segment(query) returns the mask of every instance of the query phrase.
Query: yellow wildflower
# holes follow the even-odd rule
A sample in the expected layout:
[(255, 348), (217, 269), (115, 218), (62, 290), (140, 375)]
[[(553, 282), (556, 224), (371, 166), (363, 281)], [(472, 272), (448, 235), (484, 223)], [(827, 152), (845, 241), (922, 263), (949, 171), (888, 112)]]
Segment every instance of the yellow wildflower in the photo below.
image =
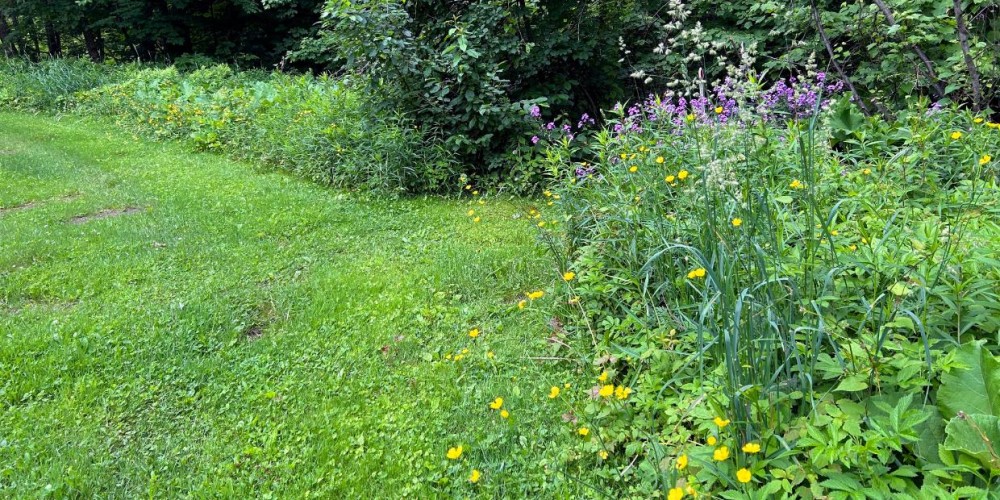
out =
[(744, 483), (749, 483), (752, 479), (752, 475), (750, 471), (746, 468), (742, 468), (737, 471), (736, 476), (739, 482)]
[(598, 456), (603, 460), (605, 460), (607, 459), (609, 455), (607, 451), (605, 450), (601, 450), (598, 452)]
[(864, 170), (863, 168), (862, 174), (868, 176), (866, 175), (870, 175), (872, 172), (873, 171), (869, 168), (865, 168)]
[(620, 153), (620, 159), (622, 160), (626, 160), (628, 156), (626, 153), (622, 153), (621, 155)]
[(543, 297), (544, 295), (544, 291), (538, 290), (540, 291), (531, 292), (527, 294), (527, 297), (531, 300), (535, 300)]
[(589, 434), (589, 430), (587, 427), (583, 427), (579, 429), (578, 430), (579, 435), (584, 436), (590, 435)]
[(544, 227), (546, 223), (544, 222), (546, 221), (541, 221), (536, 225), (540, 228)]
[(478, 216), (476, 216), (473, 220), (474, 223), (479, 223), (481, 220), (482, 219)]
[(476, 339), (480, 334), (480, 330), (477, 328), (473, 328), (475, 329), (470, 330), (468, 334), (470, 338)]
[(469, 478), (469, 481), (474, 484), (478, 482), (480, 480), (481, 474), (479, 470), (475, 469), (473, 469)]
[(984, 119), (980, 117), (978, 117), (973, 120), (973, 122), (976, 124), (980, 124), (984, 122)]
[(678, 487), (674, 487), (676, 488), (671, 488), (668, 492), (667, 500), (681, 500), (684, 495), (684, 490)]
[(682, 171), (678, 172), (677, 177), (680, 180), (684, 180), (689, 176), (689, 172), (686, 170), (680, 170)]
[(962, 132), (958, 131), (955, 131), (950, 134), (950, 138), (954, 140), (958, 140), (959, 139), (963, 136)]
[(721, 446), (713, 452), (713, 459), (716, 461), (724, 461), (728, 459), (730, 455), (729, 450), (727, 446)]
[(473, 216), (475, 214), (475, 210), (471, 209), (467, 212), (468, 217), (469, 216)]
[(673, 175), (668, 175), (665, 179), (666, 182), (668, 183), (672, 183), (675, 181), (676, 177)]
[(560, 392), (560, 388), (557, 386), (552, 386), (550, 390), (550, 392), (548, 396), (551, 400), (559, 396)]
[(527, 305), (527, 301), (525, 300), (520, 300), (518, 303), (518, 308), (523, 310), (526, 306)]
[(724, 110), (725, 109), (721, 106), (717, 106), (714, 111), (715, 111), (716, 114), (722, 114)]
[(491, 360), (495, 358), (495, 353), (492, 351), (488, 351), (486, 355), (488, 359), (492, 359)]
[(714, 417), (714, 422), (719, 428), (723, 428), (730, 424), (730, 420), (726, 419), (724, 419), (720, 418), (722, 417)]
[(754, 442), (750, 442), (743, 445), (742, 451), (746, 453), (751, 454), (759, 453), (761, 449), (760, 444)]
[(686, 116), (686, 120), (689, 122), (693, 122), (695, 119), (696, 118), (694, 114), (689, 114)]
[(790, 183), (790, 187), (793, 189), (802, 189), (804, 186), (799, 180), (795, 179)]
[(563, 277), (564, 281), (570, 281), (574, 279), (576, 275), (575, 276), (575, 272), (570, 271), (563, 273)]
[(503, 409), (500, 413), (501, 418), (506, 419), (508, 419), (510, 415), (508, 411), (509, 410)]
[(657, 164), (663, 164), (665, 161), (664, 157), (660, 156), (658, 156), (655, 161), (656, 161)]
[(463, 447), (460, 445), (456, 447), (449, 448), (447, 452), (447, 458), (452, 460), (456, 460), (460, 458), (463, 452)]
[(615, 390), (615, 394), (618, 400), (622, 400), (627, 399), (631, 393), (633, 389), (619, 386)]
[(478, 190), (474, 190), (473, 192), (472, 190), (472, 195), (477, 195), (479, 194)]
[(604, 397), (609, 397), (613, 394), (615, 389), (614, 385), (605, 385), (600, 388), (599, 392), (599, 396)]
[(733, 218), (731, 222), (734, 227), (739, 227), (741, 226), (743, 222), (741, 218)]
[(638, 167), (636, 166), (632, 166), (628, 169), (630, 173), (635, 173), (638, 169)]
[(979, 160), (979, 165), (984, 165), (992, 160), (991, 156), (987, 154), (984, 154)]
[(688, 463), (688, 456), (685, 454), (681, 454), (677, 459), (675, 467), (679, 470), (683, 470), (687, 467)]
[(503, 406), (504, 400), (502, 397), (497, 397), (494, 401), (489, 404), (490, 408), (494, 410), (498, 410), (499, 409)]
[(697, 268), (692, 270), (687, 274), (687, 278), (690, 279), (702, 278), (706, 276), (706, 270), (703, 268)]
[(707, 439), (707, 444), (711, 446), (713, 446), (717, 443), (717, 439), (713, 436), (709, 436)]
[(605, 371), (601, 373), (597, 379), (600, 382), (606, 382), (608, 378), (608, 373)]
[(545, 197), (550, 197), (552, 196), (552, 192), (549, 190), (544, 190), (543, 193)]

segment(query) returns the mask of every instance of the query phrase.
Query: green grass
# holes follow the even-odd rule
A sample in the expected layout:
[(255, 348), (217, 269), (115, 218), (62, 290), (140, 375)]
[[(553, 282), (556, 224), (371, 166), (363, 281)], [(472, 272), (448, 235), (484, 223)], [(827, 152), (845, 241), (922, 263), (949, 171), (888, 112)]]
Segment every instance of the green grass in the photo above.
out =
[[(471, 223), (465, 201), (430, 198), (390, 201), (333, 192), (279, 173), (265, 172), (209, 154), (194, 154), (176, 145), (144, 142), (97, 121), (0, 113), (0, 285), (0, 496), (207, 497), (395, 496), (565, 494), (541, 466), (556, 441), (545, 427), (552, 417), (540, 414), (549, 383), (564, 375), (525, 359), (543, 349), (546, 331), (539, 311), (517, 311), (518, 294), (551, 284), (553, 274), (529, 224), (518, 217), (527, 202), (491, 202), (481, 208), (483, 223)], [(513, 417), (504, 422), (485, 404), (495, 396), (504, 395)], [(467, 450), (460, 463), (445, 460), (446, 449), (461, 442)], [(136, 212), (80, 221), (73, 218), (128, 208)], [(482, 483), (473, 487), (465, 480), (473, 466), (483, 471)], [(470, 353), (458, 363), (443, 358), (468, 346)], [(474, 342), (465, 333), (474, 326), (486, 332)]]

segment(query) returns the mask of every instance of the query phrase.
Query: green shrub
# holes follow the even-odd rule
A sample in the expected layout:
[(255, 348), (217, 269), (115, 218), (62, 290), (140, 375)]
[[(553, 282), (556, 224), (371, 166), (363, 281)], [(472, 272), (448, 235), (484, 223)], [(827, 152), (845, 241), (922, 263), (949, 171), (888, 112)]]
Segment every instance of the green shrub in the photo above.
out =
[[(942, 414), (934, 403), (942, 373), (960, 368), (951, 355), (956, 346), (978, 339), (997, 340), (1000, 274), (994, 265), (1000, 228), (989, 215), (1000, 200), (997, 162), (989, 154), (1000, 150), (1000, 126), (958, 111), (915, 106), (894, 122), (859, 119), (848, 103), (824, 103), (823, 93), (839, 90), (821, 82), (781, 82), (769, 90), (732, 82), (709, 98), (675, 101), (652, 99), (641, 105), (617, 108), (607, 126), (582, 145), (565, 140), (552, 143), (545, 156), (549, 169), (559, 169), (566, 181), (549, 193), (554, 212), (536, 214), (565, 278), (564, 303), (557, 317), (573, 319), (568, 329), (604, 378), (595, 383), (593, 400), (577, 403), (576, 414), (601, 436), (596, 448), (609, 453), (608, 466), (629, 464), (627, 477), (608, 472), (608, 488), (623, 480), (637, 495), (688, 487), (736, 499), (741, 491), (809, 497), (865, 491), (873, 495), (936, 495), (963, 487), (997, 488), (997, 473), (979, 473), (971, 462), (941, 459), (938, 446), (944, 442)], [(635, 391), (620, 400), (610, 396), (625, 388)]]
[(113, 117), (121, 126), (159, 138), (182, 140), (201, 150), (215, 151), (281, 168), (320, 182), (345, 187), (397, 192), (441, 191), (458, 178), (456, 165), (442, 147), (424, 146), (424, 137), (404, 116), (374, 112), (368, 100), (346, 79), (254, 72), (235, 72), (229, 66), (217, 65), (182, 74), (175, 67), (103, 66), (81, 61), (57, 60), (38, 65), (9, 61), (0, 76), (0, 102), (23, 109), (75, 112)]

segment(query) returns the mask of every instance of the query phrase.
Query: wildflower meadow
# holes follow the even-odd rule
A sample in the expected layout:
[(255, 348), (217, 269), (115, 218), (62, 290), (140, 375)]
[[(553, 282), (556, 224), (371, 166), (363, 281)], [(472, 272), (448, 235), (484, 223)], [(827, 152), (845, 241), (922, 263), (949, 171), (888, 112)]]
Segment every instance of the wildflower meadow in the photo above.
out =
[(0, 0), (0, 498), (455, 498), (990, 499), (1000, 497), (1000, 34), (1000, 8), (990, 1), (954, 0), (576, 2), (280, 1), (203, 2)]

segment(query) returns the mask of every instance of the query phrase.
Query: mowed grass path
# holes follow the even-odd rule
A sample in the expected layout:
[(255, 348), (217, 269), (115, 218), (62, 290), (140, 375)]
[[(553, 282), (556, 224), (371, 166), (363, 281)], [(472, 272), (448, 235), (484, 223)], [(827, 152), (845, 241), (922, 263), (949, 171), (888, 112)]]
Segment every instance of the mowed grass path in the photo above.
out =
[[(516, 310), (518, 294), (551, 284), (553, 273), (520, 206), (509, 202), (475, 205), (484, 222), (471, 223), (466, 202), (433, 198), (392, 201), (341, 194), (282, 174), (264, 172), (211, 154), (193, 154), (179, 146), (142, 141), (99, 122), (0, 113), (0, 399), (0, 496), (203, 497), (284, 497), (513, 496), (546, 491), (549, 474), (538, 466), (549, 442), (541, 412), (549, 374), (525, 358), (544, 348), (545, 323), (538, 312)], [(485, 404), (503, 394), (513, 417), (503, 421)], [(446, 449), (463, 442), (466, 452), (458, 463), (445, 459)], [(483, 481), (473, 487), (466, 479), (473, 467), (483, 470)], [(465, 348), (470, 350), (459, 363), (444, 358)], [(475, 326), (485, 333), (473, 341), (466, 333)]]

